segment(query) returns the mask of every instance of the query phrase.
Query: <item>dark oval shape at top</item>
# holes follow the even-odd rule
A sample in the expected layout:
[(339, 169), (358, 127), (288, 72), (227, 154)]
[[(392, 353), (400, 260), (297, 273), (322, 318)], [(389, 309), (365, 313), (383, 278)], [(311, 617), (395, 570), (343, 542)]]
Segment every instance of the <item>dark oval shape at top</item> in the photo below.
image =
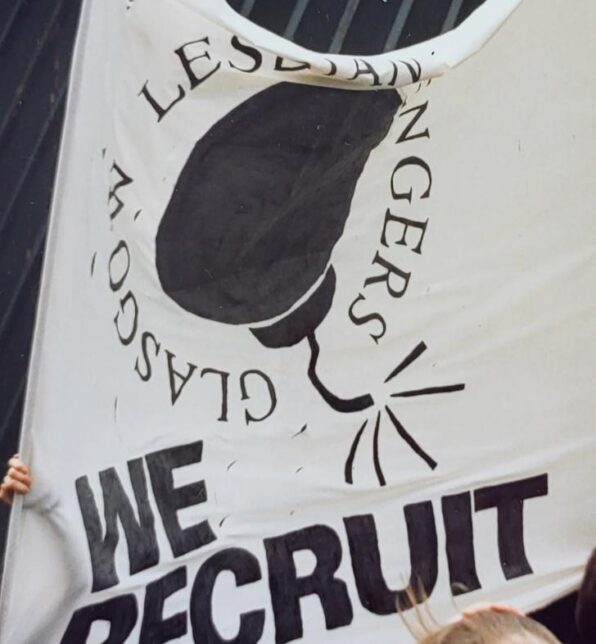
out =
[(331, 251), (343, 232), (355, 187), (370, 152), (385, 138), (401, 100), (395, 90), (359, 91), (280, 83), (261, 91), (224, 116), (196, 144), (182, 170), (158, 230), (156, 242), (156, 265), (164, 292), (186, 310), (201, 317), (230, 324), (257, 323), (283, 314), (310, 289), (327, 267)]

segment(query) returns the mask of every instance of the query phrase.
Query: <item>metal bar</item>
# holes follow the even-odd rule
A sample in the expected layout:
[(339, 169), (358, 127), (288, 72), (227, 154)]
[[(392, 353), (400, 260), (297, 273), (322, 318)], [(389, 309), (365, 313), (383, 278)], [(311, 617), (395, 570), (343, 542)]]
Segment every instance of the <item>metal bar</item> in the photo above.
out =
[(4, 212), (4, 216), (0, 218), (0, 236), (1, 236), (11, 211), (24, 185), (30, 171), (37, 158), (38, 151), (43, 143), (52, 123), (58, 112), (62, 109), (66, 93), (67, 81), (61, 87), (51, 111), (41, 129), (40, 134), (29, 157), (24, 169), (21, 173), (12, 196)]
[[(41, 37), (36, 42), (35, 52), (25, 70), (24, 76), (21, 80), (20, 86), (25, 87), (42, 50), (61, 10), (64, 0), (60, 0), (56, 5), (52, 14)], [(5, 117), (0, 124), (0, 142), (12, 117), (15, 107), (22, 96), (16, 91)]]
[(18, 14), (20, 10), (24, 4), (25, 0), (13, 0), (12, 10), (4, 27), (0, 33), (0, 51), (2, 50), (9, 33), (12, 28)]
[(344, 40), (351, 25), (353, 17), (361, 0), (348, 0), (343, 14), (341, 18), (329, 49), (329, 53), (340, 53)]
[(244, 0), (244, 1), (240, 10), (241, 16), (242, 14), (245, 18), (249, 16), (254, 6), (255, 2), (255, 0)]
[(12, 399), (6, 409), (7, 410), (0, 428), (0, 441), (4, 441), (7, 434), (7, 430), (17, 408), (18, 404), (23, 402), (23, 397), (28, 375), (24, 375), (21, 379)]
[(464, 0), (452, 0), (449, 10), (442, 27), (441, 33), (444, 33), (453, 29), (455, 25)]
[(48, 222), (46, 220), (40, 228), (34, 241), (31, 251), (31, 260), (21, 272), (16, 283), (16, 287), (0, 321), (0, 341), (4, 334), (25, 283), (29, 275), (38, 255), (42, 250), (46, 235)]
[(306, 10), (310, 1), (311, 0), (297, 0), (293, 11), (290, 17), (288, 24), (284, 33), (284, 37), (290, 40), (292, 40)]
[(403, 0), (403, 1), (397, 13), (390, 31), (387, 37), (383, 51), (386, 52), (396, 49), (398, 43), (415, 0)]

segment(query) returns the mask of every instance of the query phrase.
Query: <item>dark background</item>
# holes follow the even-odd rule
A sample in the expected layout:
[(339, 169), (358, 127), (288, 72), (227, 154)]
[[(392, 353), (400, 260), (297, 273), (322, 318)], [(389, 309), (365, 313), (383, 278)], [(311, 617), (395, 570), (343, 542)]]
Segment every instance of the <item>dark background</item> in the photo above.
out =
[[(0, 0), (0, 463), (4, 463), (17, 448), (46, 231), (60, 136), (63, 119), (70, 61), (81, 0)], [(8, 512), (3, 505), (0, 511), (0, 541), (4, 542)]]
[[(65, 104), (68, 74), (81, 0), (0, 0), (0, 462), (5, 462), (17, 448), (49, 210)], [(373, 54), (413, 44), (447, 31), (466, 19), (485, 0), (299, 0), (226, 0), (233, 8), (262, 26), (311, 49), (349, 54)], [(575, 594), (540, 613), (540, 618), (568, 644), (576, 642), (572, 618)], [(3, 506), (0, 510), (0, 547), (4, 543), (8, 512)]]

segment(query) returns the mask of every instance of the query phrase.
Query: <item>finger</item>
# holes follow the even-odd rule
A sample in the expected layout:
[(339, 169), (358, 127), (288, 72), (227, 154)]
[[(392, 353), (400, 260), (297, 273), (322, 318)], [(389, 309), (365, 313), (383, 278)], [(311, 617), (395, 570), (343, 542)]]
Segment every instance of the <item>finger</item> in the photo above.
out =
[(20, 460), (13, 457), (13, 458), (10, 459), (8, 463), (9, 467), (11, 467), (21, 471), (26, 474), (30, 473), (29, 472), (29, 468)]
[(12, 503), (13, 496), (13, 492), (6, 488), (4, 484), (0, 485), (0, 501), (1, 501), (9, 505)]
[(25, 470), (21, 468), (11, 467), (7, 470), (7, 475), (12, 477), (19, 478), (24, 476), (29, 477), (30, 475), (28, 470)]
[(16, 492), (22, 494), (27, 494), (31, 488), (29, 486), (13, 479), (8, 479), (8, 481), (5, 479), (4, 485), (8, 491)]
[(30, 486), (32, 481), (30, 476), (23, 472), (11, 467), (8, 471), (7, 476), (11, 479), (18, 481)]

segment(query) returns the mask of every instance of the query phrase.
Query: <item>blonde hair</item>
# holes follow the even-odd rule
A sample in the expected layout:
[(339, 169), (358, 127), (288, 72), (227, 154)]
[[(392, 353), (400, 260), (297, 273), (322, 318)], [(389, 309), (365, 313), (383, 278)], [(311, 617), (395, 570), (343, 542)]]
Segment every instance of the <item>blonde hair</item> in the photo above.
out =
[(543, 626), (531, 618), (512, 612), (497, 612), (487, 609), (461, 618), (458, 622), (449, 624), (430, 634), (418, 639), (418, 644), (561, 644), (559, 640)]
[[(412, 584), (405, 588), (406, 602), (398, 601), (396, 607), (402, 622), (418, 644), (562, 644), (559, 639), (540, 623), (510, 607), (493, 604), (461, 611), (461, 618), (457, 621), (441, 626), (435, 618), (429, 606), (428, 596), (420, 579), (418, 582), (417, 593)], [(414, 608), (416, 625), (411, 624), (405, 615), (406, 608)], [(452, 597), (453, 604), (456, 611), (460, 611)], [(596, 548), (593, 556), (596, 563)]]

